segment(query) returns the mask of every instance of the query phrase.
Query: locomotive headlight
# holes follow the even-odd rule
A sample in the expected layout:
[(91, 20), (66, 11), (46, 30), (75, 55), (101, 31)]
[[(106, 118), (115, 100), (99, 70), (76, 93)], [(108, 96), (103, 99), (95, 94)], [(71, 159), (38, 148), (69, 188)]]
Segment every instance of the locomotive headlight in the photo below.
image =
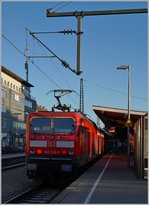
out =
[(65, 155), (67, 154), (67, 150), (62, 150), (62, 154)]
[(35, 150), (33, 149), (31, 149), (30, 152), (30, 154), (35, 154)]
[(42, 149), (38, 149), (36, 150), (37, 154), (42, 154)]
[(71, 150), (69, 150), (68, 153), (69, 155), (73, 155), (75, 153)]

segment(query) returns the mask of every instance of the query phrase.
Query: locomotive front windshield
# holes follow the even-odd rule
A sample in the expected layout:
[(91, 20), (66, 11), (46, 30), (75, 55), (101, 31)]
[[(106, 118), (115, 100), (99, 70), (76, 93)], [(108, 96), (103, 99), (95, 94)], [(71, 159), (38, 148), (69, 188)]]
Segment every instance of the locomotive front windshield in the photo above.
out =
[(73, 133), (74, 131), (74, 120), (71, 118), (32, 118), (31, 121), (30, 126), (31, 124), (31, 132), (34, 133), (42, 134), (55, 133)]

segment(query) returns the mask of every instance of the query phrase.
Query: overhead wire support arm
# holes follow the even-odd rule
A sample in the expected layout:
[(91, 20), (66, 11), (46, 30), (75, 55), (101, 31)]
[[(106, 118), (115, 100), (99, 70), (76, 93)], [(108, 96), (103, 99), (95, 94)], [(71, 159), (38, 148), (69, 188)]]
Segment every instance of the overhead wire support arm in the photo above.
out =
[(81, 51), (81, 37), (83, 32), (81, 30), (82, 18), (85, 16), (105, 15), (109, 15), (124, 14), (130, 14), (147, 13), (148, 11), (148, 9), (146, 8), (142, 8), (140, 9), (133, 9), (115, 10), (110, 10), (92, 11), (82, 11), (76, 12), (78, 11), (72, 12), (52, 12), (51, 9), (47, 9), (47, 11), (46, 16), (49, 17), (76, 17), (77, 19), (77, 59), (76, 74), (79, 75), (83, 72), (81, 71), (80, 71)]
[(55, 58), (55, 56), (28, 56), (29, 60), (31, 58)]
[(47, 11), (46, 16), (49, 17), (64, 17), (77, 16), (75, 17), (79, 16), (83, 16), (82, 17), (86, 16), (101, 15), (109, 15), (124, 14), (131, 14), (144, 13), (148, 13), (148, 9), (147, 8), (143, 8), (141, 9), (132, 9), (116, 10), (109, 10), (93, 11), (82, 11), (76, 12), (78, 11), (72, 12), (60, 12), (54, 13), (56, 12), (49, 12), (51, 11), (47, 9)]
[(76, 31), (71, 29), (72, 30), (67, 30), (69, 29), (61, 31), (56, 31), (50, 32), (52, 31), (44, 32), (31, 32), (33, 35), (38, 34), (57, 34), (55, 33), (60, 34), (58, 33), (63, 34), (77, 34), (77, 32)]
[(33, 38), (34, 38), (42, 45), (50, 52), (52, 53), (54, 57), (55, 57), (61, 62), (63, 66), (67, 68), (76, 74), (77, 74), (75, 70), (71, 68), (67, 62), (59, 57), (49, 48), (38, 38), (30, 31), (28, 30), (30, 34), (30, 36), (31, 34)]

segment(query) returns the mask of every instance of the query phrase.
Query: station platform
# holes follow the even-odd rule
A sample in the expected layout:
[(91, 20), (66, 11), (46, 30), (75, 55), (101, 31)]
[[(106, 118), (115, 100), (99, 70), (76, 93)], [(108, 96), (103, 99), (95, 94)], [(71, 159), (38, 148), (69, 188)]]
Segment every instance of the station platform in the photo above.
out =
[(6, 154), (2, 154), (2, 159), (7, 159), (19, 157), (25, 157), (26, 156), (25, 152), (21, 152), (23, 153), (12, 153)]
[(126, 152), (122, 152), (118, 147), (112, 152), (110, 152), (105, 155), (99, 160), (83, 174), (75, 181), (55, 198), (51, 203), (77, 204), (100, 203), (113, 204), (117, 203), (120, 204), (127, 203), (131, 203), (148, 204), (148, 185), (147, 180), (141, 180), (136, 178), (133, 166), (133, 161), (128, 169), (127, 162), (127, 156)]

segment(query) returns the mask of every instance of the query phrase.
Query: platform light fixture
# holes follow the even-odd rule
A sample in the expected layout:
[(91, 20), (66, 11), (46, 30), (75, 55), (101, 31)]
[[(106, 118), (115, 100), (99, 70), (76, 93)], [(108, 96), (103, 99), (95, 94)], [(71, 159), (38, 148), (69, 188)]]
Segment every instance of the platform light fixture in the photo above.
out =
[(122, 66), (118, 66), (117, 69), (120, 70), (128, 70), (128, 120), (130, 120), (130, 65), (120, 65)]
[(128, 167), (130, 167), (130, 127), (132, 124), (130, 117), (130, 65), (121, 65), (116, 68), (119, 70), (128, 70), (128, 114), (126, 123), (127, 129), (127, 147), (128, 163)]

